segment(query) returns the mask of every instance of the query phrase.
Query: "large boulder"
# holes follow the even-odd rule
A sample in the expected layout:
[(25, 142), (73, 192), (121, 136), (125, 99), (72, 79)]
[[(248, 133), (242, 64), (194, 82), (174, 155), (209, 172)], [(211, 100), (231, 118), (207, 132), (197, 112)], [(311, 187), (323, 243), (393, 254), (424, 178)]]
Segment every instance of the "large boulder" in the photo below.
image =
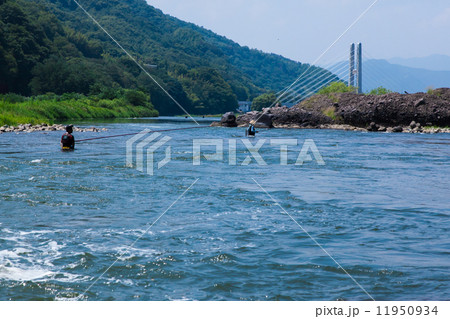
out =
[(256, 128), (273, 128), (273, 122), (274, 116), (273, 114), (265, 113), (254, 111), (253, 111), (242, 115), (238, 117), (237, 122), (239, 126), (245, 126), (249, 125), (249, 123), (253, 124)]
[(234, 113), (232, 112), (226, 112), (222, 117), (220, 122), (222, 127), (237, 127), (238, 125), (236, 121), (236, 117)]
[(265, 114), (260, 115), (255, 118), (256, 122), (253, 123), (256, 128), (272, 128), (273, 126), (273, 115), (264, 113)]
[(375, 123), (376, 122), (371, 122), (369, 126), (367, 128), (368, 131), (376, 132), (379, 131), (380, 126)]
[(400, 133), (403, 132), (403, 128), (400, 126), (395, 126), (397, 127), (393, 127), (392, 132), (396, 133)]

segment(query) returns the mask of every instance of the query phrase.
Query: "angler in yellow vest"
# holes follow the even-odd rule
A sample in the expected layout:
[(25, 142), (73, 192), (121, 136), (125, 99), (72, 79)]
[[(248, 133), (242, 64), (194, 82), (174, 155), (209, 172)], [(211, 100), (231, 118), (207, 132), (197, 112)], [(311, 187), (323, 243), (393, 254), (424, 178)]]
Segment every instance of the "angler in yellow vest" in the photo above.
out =
[(69, 150), (74, 150), (75, 144), (75, 140), (72, 134), (73, 130), (73, 125), (69, 125), (67, 126), (66, 127), (66, 132), (61, 138), (61, 148), (66, 151)]

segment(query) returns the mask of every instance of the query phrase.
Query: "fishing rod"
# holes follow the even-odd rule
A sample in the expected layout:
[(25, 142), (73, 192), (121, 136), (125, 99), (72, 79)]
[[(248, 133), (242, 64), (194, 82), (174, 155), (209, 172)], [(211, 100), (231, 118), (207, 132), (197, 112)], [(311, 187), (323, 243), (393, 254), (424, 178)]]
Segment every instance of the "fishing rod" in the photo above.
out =
[[(78, 142), (76, 143), (94, 140), (104, 139), (111, 138), (127, 136), (142, 134), (142, 132), (138, 132), (136, 133), (130, 133), (115, 135), (99, 137), (84, 139), (75, 141)], [(174, 129), (156, 130), (152, 130), (148, 131), (148, 133), (155, 132), (165, 132), (172, 131), (187, 130), (199, 128), (205, 128), (210, 126), (196, 126), (194, 127), (180, 128)]]

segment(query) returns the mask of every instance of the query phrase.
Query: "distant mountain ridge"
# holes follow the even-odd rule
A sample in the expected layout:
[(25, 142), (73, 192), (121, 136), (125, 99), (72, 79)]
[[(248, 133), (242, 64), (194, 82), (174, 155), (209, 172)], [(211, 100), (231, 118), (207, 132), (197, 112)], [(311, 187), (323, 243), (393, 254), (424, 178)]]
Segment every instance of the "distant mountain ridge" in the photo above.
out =
[(363, 91), (369, 91), (380, 86), (383, 86), (395, 92), (403, 93), (406, 91), (410, 93), (425, 92), (431, 88), (437, 88), (450, 87), (450, 71), (435, 71), (408, 67), (400, 65), (392, 64), (385, 60), (376, 60), (372, 59), (364, 62), (363, 67)]
[(408, 58), (402, 58), (398, 57), (389, 59), (387, 61), (392, 64), (396, 64), (409, 67), (437, 71), (450, 71), (450, 56), (438, 54), (434, 54), (429, 56), (424, 57)]
[[(363, 60), (363, 85), (362, 83), (363, 92), (368, 92), (381, 86), (386, 88), (395, 92), (404, 93), (405, 91), (409, 93), (425, 92), (432, 87), (433, 89), (440, 88), (450, 88), (450, 71), (437, 71), (408, 67), (390, 63), (386, 60), (380, 59)], [(348, 61), (341, 61), (330, 69), (343, 69), (348, 65)], [(348, 81), (348, 78), (342, 78), (343, 81)]]

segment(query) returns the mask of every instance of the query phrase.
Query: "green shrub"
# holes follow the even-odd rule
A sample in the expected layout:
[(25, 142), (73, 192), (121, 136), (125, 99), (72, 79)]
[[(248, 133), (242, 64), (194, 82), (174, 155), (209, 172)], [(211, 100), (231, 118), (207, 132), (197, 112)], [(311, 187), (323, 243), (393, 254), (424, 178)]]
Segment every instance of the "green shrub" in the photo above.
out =
[(339, 121), (343, 119), (341, 117), (336, 115), (335, 113), (336, 111), (335, 107), (329, 107), (325, 109), (322, 112), (324, 115), (330, 118), (334, 121)]
[(27, 98), (18, 94), (12, 93), (8, 93), (3, 95), (2, 96), (1, 94), (0, 99), (6, 101), (10, 103), (18, 103), (23, 102), (27, 100)]
[(347, 86), (344, 82), (333, 82), (319, 90), (317, 94), (324, 95), (329, 95), (333, 93), (341, 93), (356, 92), (356, 88), (351, 86)]
[(31, 98), (34, 100), (41, 101), (54, 100), (55, 100), (59, 97), (56, 94), (52, 93), (48, 93), (42, 95), (38, 95)]
[(427, 90), (427, 94), (432, 95), (439, 97), (443, 96), (442, 95), (442, 93), (440, 91), (436, 90), (435, 91), (433, 87), (428, 87)]
[(368, 95), (383, 95), (391, 93), (393, 93), (394, 92), (381, 86), (379, 87), (374, 89), (369, 92)]
[(82, 94), (78, 93), (65, 93), (61, 95), (61, 99), (59, 100), (68, 100), (77, 99), (77, 100), (85, 98), (86, 96)]
[(323, 112), (324, 115), (333, 119), (333, 120), (336, 119), (335, 112), (335, 108), (333, 107), (328, 107), (330, 108), (326, 108)]

